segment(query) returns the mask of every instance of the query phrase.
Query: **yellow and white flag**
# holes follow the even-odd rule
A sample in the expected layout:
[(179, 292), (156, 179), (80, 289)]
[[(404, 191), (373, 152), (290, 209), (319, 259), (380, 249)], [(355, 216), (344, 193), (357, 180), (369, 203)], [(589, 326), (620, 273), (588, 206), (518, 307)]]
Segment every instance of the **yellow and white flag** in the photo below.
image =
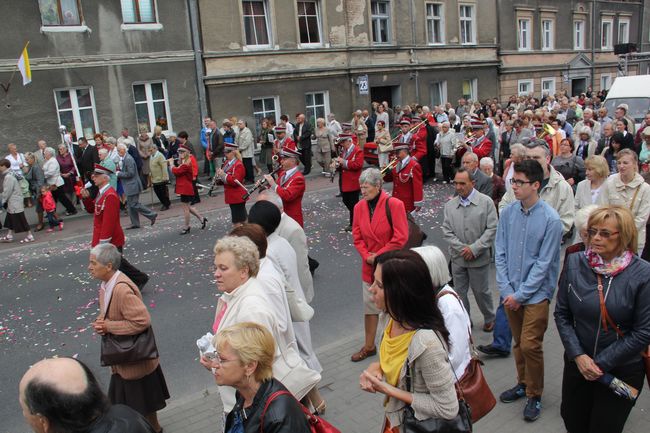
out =
[(24, 48), (20, 57), (17, 64), (19, 70), (22, 76), (24, 86), (30, 83), (32, 79), (31, 71), (27, 47), (30, 43), (27, 43)]

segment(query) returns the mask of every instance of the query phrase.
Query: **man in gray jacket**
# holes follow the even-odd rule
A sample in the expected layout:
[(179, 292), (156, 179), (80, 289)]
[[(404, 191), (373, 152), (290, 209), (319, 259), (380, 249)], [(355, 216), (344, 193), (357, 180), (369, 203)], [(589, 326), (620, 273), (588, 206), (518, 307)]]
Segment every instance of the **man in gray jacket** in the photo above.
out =
[(491, 197), (481, 193), (475, 189), (475, 182), (465, 168), (461, 167), (457, 172), (454, 179), (454, 184), (457, 195), (447, 202), (444, 208), (444, 218), (442, 229), (444, 238), (449, 244), (448, 250), (451, 258), (451, 266), (455, 290), (458, 292), (468, 313), (470, 309), (468, 297), (468, 290), (470, 286), (484, 319), (483, 331), (490, 332), (494, 329), (495, 310), (489, 284), (490, 249), (494, 242), (498, 223), (496, 209)]
[(127, 205), (132, 225), (126, 230), (140, 228), (140, 224), (139, 215), (140, 213), (151, 221), (151, 225), (155, 224), (157, 215), (153, 210), (143, 205), (139, 201), (139, 197), (142, 190), (142, 184), (139, 177), (135, 160), (128, 154), (126, 145), (122, 142), (116, 146), (120, 158), (117, 176), (121, 182), (127, 199)]
[(474, 186), (479, 192), (491, 197), (493, 192), (493, 184), (492, 179), (483, 173), (479, 168), (479, 162), (478, 157), (475, 153), (467, 152), (462, 156), (462, 165), (469, 174), (474, 182)]

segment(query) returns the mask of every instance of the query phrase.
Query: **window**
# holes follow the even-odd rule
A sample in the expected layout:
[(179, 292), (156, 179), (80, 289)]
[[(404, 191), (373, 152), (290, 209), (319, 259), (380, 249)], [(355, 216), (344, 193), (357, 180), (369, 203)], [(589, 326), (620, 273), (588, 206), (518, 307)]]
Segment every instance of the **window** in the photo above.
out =
[(444, 44), (445, 41), (444, 36), (444, 22), (443, 5), (435, 3), (426, 3), (426, 15), (427, 39), (429, 44)]
[(553, 96), (555, 93), (555, 80), (554, 76), (549, 78), (542, 78), (541, 83), (541, 91), (542, 89), (541, 96), (543, 97), (546, 95)]
[(578, 21), (574, 21), (574, 50), (581, 50), (585, 49), (585, 25), (584, 21), (580, 20)]
[(618, 42), (619, 44), (628, 43), (629, 41), (629, 24), (630, 22), (628, 18), (619, 18), (618, 29)]
[(534, 81), (532, 80), (518, 80), (518, 95), (521, 96), (528, 96), (532, 94), (534, 90)]
[(554, 20), (542, 20), (542, 50), (554, 50)]
[(432, 83), (431, 89), (431, 103), (432, 107), (437, 106), (444, 105), (447, 101), (447, 81), (440, 81)]
[(164, 130), (171, 130), (171, 122), (165, 81), (156, 82), (138, 83), (133, 84), (133, 89), (138, 129), (142, 126), (147, 127), (149, 132), (153, 132), (154, 126), (159, 126)]
[(477, 97), (477, 79), (472, 79), (468, 80), (463, 80), (462, 85), (462, 97), (467, 100), (475, 101)]
[(39, 0), (39, 5), (41, 16), (43, 26), (78, 26), (82, 25), (83, 18), (81, 12), (81, 8), (78, 0)]
[(474, 6), (466, 5), (460, 5), (460, 20), (461, 44), (475, 44), (475, 36), (474, 13)]
[(301, 45), (321, 45), (320, 18), (320, 13), (318, 1), (297, 1), (300, 42)]
[(314, 125), (317, 118), (325, 118), (329, 111), (329, 95), (327, 91), (322, 92), (305, 93), (305, 104), (306, 108), (305, 113), (306, 118)]
[(92, 87), (83, 87), (81, 88), (57, 89), (54, 92), (59, 124), (66, 126), (68, 131), (76, 131), (76, 137), (84, 137), (92, 140), (95, 132), (99, 130), (95, 108), (93, 92)]
[(154, 0), (121, 0), (123, 23), (127, 24), (156, 23), (155, 5)]
[(269, 118), (274, 119), (277, 124), (279, 121), (280, 111), (279, 96), (270, 96), (266, 97), (256, 98), (252, 100), (253, 104), (253, 115), (255, 119), (255, 125), (256, 131), (260, 131), (262, 118)]
[(602, 19), (601, 24), (601, 50), (610, 50), (613, 48), (612, 33), (613, 22), (612, 19)]
[(373, 44), (384, 44), (389, 43), (390, 33), (390, 5), (388, 1), (371, 1), (372, 37)]
[(611, 87), (612, 81), (612, 76), (609, 74), (603, 74), (601, 75), (600, 86), (601, 90), (607, 90)]
[(531, 19), (518, 19), (518, 50), (531, 50)]
[(243, 11), (243, 17), (245, 33), (246, 43), (247, 46), (269, 46), (270, 42), (269, 23), (267, 5), (265, 0), (254, 0), (250, 1), (242, 1)]

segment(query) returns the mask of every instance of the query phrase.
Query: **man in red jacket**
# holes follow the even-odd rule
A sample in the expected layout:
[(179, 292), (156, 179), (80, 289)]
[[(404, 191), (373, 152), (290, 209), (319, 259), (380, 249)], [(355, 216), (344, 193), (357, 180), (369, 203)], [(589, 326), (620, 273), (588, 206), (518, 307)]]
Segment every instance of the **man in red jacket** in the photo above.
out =
[(302, 198), (305, 191), (305, 178), (298, 168), (301, 154), (296, 148), (295, 143), (291, 142), (283, 147), (280, 153), (280, 161), (282, 168), (278, 173), (278, 182), (270, 175), (264, 176), (273, 190), (279, 195), (282, 200), (285, 213), (291, 217), (303, 227)]
[[(125, 237), (120, 222), (120, 200), (116, 192), (110, 185), (110, 176), (114, 172), (96, 163), (91, 178), (98, 189), (97, 196), (95, 200), (95, 204), (93, 226), (93, 233), (91, 245), (93, 247), (101, 243), (112, 243), (122, 253), (123, 247), (125, 243)], [(132, 280), (138, 287), (141, 291), (149, 279), (148, 275), (140, 271), (132, 265), (122, 256), (119, 269), (122, 272)]]
[(485, 136), (485, 123), (481, 120), (477, 118), (471, 119), (471, 123), (474, 135), (476, 138), (472, 145), (472, 152), (476, 154), (479, 160), (484, 157), (490, 157), (491, 153), (492, 146), (492, 142)]
[(397, 153), (398, 162), (391, 172), (393, 184), (393, 189), (392, 196), (401, 200), (407, 213), (418, 212), (421, 208), (423, 204), (423, 181), (421, 165), (413, 158), (409, 155), (409, 144), (394, 144), (394, 149)]
[(359, 200), (360, 189), (359, 180), (364, 163), (363, 150), (359, 147), (354, 145), (352, 139), (352, 134), (342, 132), (339, 136), (339, 143), (344, 149), (341, 156), (336, 159), (337, 166), (341, 171), (341, 183), (342, 199), (344, 204), (349, 211), (349, 224), (344, 230), (350, 232), (352, 231), (352, 226), (355, 206)]
[(411, 144), (411, 157), (422, 164), (424, 163), (424, 159), (427, 154), (427, 131), (426, 126), (422, 122), (424, 121), (419, 118), (411, 118), (411, 128), (417, 127), (412, 131), (413, 137)]

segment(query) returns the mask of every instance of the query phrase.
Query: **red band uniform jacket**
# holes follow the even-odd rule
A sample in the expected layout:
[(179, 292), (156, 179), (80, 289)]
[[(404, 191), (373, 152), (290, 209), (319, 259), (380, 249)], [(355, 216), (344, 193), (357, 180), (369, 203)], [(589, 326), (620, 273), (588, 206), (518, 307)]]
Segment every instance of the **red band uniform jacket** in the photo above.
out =
[(100, 243), (110, 243), (118, 248), (123, 246), (125, 242), (124, 234), (120, 224), (120, 200), (115, 190), (110, 186), (103, 193), (99, 192), (95, 202), (93, 226), (92, 248)]
[(419, 163), (411, 157), (409, 157), (406, 165), (400, 168), (398, 163), (392, 171), (393, 191), (392, 196), (399, 199), (404, 203), (404, 207), (407, 213), (412, 212), (415, 208), (423, 206), (423, 184), (422, 169)]
[(290, 177), (285, 178), (285, 170), (280, 170), (278, 174), (276, 192), (282, 200), (285, 213), (296, 221), (302, 228), (304, 225), (302, 207), (302, 200), (305, 190), (305, 179), (302, 173), (297, 168)]
[(477, 139), (475, 143), (472, 146), (472, 152), (476, 154), (479, 160), (484, 157), (490, 157), (492, 146), (492, 142), (485, 136), (480, 137), (482, 138)]
[(363, 150), (356, 146), (350, 147), (349, 154), (344, 151), (343, 156), (344, 160), (341, 169), (341, 192), (352, 192), (360, 190), (359, 180), (363, 167), (364, 159)]
[(192, 165), (184, 163), (176, 167), (172, 167), (172, 172), (176, 178), (176, 183), (175, 190), (176, 194), (181, 195), (190, 196), (194, 196), (193, 179), (193, 169)]
[(226, 204), (236, 204), (245, 203), (243, 196), (247, 191), (239, 185), (235, 182), (237, 181), (243, 184), (245, 174), (245, 168), (242, 162), (235, 157), (232, 161), (227, 161), (223, 164), (222, 169), (225, 173), (223, 180), (224, 186), (224, 199)]
[(412, 138), (410, 151), (412, 157), (418, 161), (422, 161), (427, 154), (427, 129), (422, 125), (414, 133)]
[[(352, 232), (354, 245), (362, 259), (362, 280), (370, 285), (373, 281), (373, 266), (365, 262), (369, 255), (373, 253), (377, 255), (389, 251), (402, 249), (408, 239), (408, 224), (403, 203), (399, 200), (392, 198), (384, 191), (380, 191), (380, 196), (376, 205), (371, 219), (368, 201), (364, 199), (359, 201), (355, 206)], [(388, 203), (392, 221), (392, 230), (386, 214), (386, 199)]]

